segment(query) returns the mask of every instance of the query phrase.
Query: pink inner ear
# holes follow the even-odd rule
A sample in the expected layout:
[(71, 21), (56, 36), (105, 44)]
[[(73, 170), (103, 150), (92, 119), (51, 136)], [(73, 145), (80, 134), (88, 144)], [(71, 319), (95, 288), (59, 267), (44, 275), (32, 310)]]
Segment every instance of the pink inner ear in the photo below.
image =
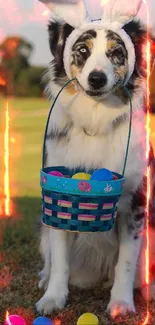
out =
[(101, 0), (103, 5), (104, 10), (103, 13), (103, 20), (108, 21), (113, 21), (118, 22), (124, 24), (129, 20), (137, 15), (140, 9), (142, 4), (142, 0), (135, 0), (126, 2), (124, 6), (124, 0)]

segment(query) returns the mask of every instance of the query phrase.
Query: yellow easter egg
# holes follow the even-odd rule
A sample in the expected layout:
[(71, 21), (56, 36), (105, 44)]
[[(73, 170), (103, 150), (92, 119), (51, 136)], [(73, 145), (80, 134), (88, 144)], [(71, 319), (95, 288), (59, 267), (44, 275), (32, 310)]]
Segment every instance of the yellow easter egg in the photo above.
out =
[(99, 325), (99, 321), (96, 315), (95, 315), (91, 313), (86, 313), (82, 315), (81, 315), (79, 319), (78, 320), (77, 325)]
[(90, 180), (91, 176), (90, 174), (84, 173), (77, 173), (73, 175), (72, 178), (75, 179), (86, 180)]

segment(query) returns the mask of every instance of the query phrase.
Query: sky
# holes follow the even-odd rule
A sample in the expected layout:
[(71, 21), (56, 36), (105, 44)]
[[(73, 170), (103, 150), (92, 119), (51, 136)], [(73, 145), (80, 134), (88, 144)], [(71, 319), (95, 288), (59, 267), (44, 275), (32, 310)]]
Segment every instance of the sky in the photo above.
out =
[[(22, 36), (30, 41), (34, 44), (34, 51), (31, 58), (31, 63), (38, 65), (46, 65), (50, 62), (51, 58), (48, 42), (47, 23), (50, 15), (45, 5), (41, 3), (37, 0), (0, 0), (0, 41), (2, 41), (6, 35), (18, 35)], [(155, 24), (155, 0), (146, 0), (149, 5), (150, 13), (150, 17), (151, 25)], [(145, 20), (146, 14), (144, 7), (141, 11), (141, 15)], [(126, 3), (126, 0), (123, 1)]]
[(50, 17), (47, 9), (45, 5), (41, 3), (37, 0), (0, 0), (0, 43), (6, 35), (18, 35), (22, 36), (34, 44), (34, 50), (32, 55), (31, 62), (36, 65), (47, 65), (51, 60), (51, 56), (48, 44), (47, 22)]

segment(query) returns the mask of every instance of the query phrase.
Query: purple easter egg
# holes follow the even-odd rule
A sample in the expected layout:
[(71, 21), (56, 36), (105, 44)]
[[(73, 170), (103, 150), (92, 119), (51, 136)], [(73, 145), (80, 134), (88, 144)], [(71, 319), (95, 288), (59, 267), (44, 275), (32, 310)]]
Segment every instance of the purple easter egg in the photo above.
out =
[(49, 174), (53, 176), (60, 177), (64, 177), (64, 176), (61, 172), (57, 171), (51, 171), (47, 174)]

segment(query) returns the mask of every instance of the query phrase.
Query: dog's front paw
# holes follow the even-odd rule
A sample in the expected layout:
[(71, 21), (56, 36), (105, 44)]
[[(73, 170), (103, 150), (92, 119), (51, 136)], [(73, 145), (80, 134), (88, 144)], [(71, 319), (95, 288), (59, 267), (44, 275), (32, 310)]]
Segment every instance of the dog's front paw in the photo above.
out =
[(133, 301), (129, 302), (127, 302), (123, 300), (119, 300), (111, 299), (110, 304), (109, 302), (107, 309), (109, 313), (110, 311), (110, 315), (114, 318), (118, 316), (119, 315), (124, 315), (129, 312), (135, 312), (134, 302)]
[(66, 292), (58, 292), (58, 294), (56, 295), (52, 295), (52, 294), (49, 296), (45, 294), (38, 302), (36, 305), (36, 307), (37, 311), (41, 314), (47, 314), (45, 315), (51, 314), (53, 310), (62, 309), (65, 305), (68, 294), (67, 290)]

